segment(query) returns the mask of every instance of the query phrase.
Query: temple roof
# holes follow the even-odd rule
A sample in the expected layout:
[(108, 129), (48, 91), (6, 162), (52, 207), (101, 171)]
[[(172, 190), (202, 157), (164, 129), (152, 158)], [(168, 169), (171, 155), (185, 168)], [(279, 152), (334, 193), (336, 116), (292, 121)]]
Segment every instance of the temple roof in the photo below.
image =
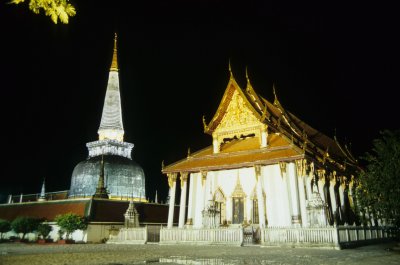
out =
[[(252, 86), (246, 70), (247, 85), (245, 90), (241, 89), (230, 71), (230, 78), (222, 99), (214, 116), (207, 125), (203, 117), (204, 132), (213, 135), (213, 138), (219, 136), (214, 134), (220, 133), (220, 138), (225, 138), (224, 134), (230, 136), (225, 131), (219, 132), (221, 126), (225, 126), (224, 119), (231, 119), (232, 113), (228, 114), (229, 111), (240, 112), (238, 115), (252, 115), (250, 126), (256, 130), (261, 126), (256, 123), (264, 124), (268, 129), (267, 147), (260, 147), (260, 139), (256, 137), (243, 139), (235, 136), (235, 128), (242, 126), (240, 116), (236, 120), (236, 125), (229, 128), (232, 132), (229, 144), (219, 139), (218, 144), (222, 142), (221, 151), (214, 153), (212, 146), (206, 148), (194, 154), (190, 158), (179, 161), (163, 168), (162, 173), (183, 171), (216, 170), (227, 168), (235, 168), (257, 164), (268, 164), (297, 159), (301, 157), (306, 157), (318, 163), (328, 165), (337, 170), (345, 170), (347, 166), (358, 168), (357, 162), (347, 148), (340, 145), (336, 138), (332, 139), (309, 125), (284, 108), (279, 101), (274, 87), (275, 99), (272, 103), (256, 93)], [(286, 142), (283, 148), (277, 148), (275, 141)], [(232, 102), (235, 102), (236, 109), (232, 107)]]
[(162, 173), (182, 172), (195, 172), (248, 167), (258, 164), (266, 165), (273, 164), (283, 161), (289, 161), (302, 158), (304, 157), (302, 150), (291, 144), (290, 140), (278, 133), (268, 135), (269, 147), (261, 149), (259, 147), (259, 139), (252, 137), (234, 140), (224, 144), (224, 145), (220, 153), (214, 154), (211, 146), (192, 154), (188, 157), (164, 168)]

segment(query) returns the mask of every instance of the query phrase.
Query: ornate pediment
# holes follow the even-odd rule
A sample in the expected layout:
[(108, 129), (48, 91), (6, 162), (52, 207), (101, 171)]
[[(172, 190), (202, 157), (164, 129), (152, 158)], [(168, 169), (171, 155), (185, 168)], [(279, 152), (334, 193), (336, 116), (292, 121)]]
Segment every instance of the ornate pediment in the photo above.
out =
[(259, 129), (259, 126), (263, 124), (257, 119), (252, 110), (246, 105), (245, 100), (236, 89), (233, 95), (231, 100), (228, 106), (225, 114), (220, 123), (216, 128), (215, 133), (220, 134), (241, 131), (246, 131), (251, 130), (256, 128)]
[[(261, 136), (266, 130), (266, 125), (259, 120), (256, 115), (254, 111), (248, 101), (244, 98), (242, 93), (241, 93), (236, 89), (233, 93), (232, 97), (227, 107), (224, 115), (217, 126), (213, 133), (213, 137), (214, 153), (219, 152), (220, 146), (225, 140), (237, 138), (237, 139), (245, 137), (252, 136), (260, 138), (260, 144), (263, 145), (262, 143), (265, 142), (264, 146), (266, 146), (266, 140), (264, 141), (261, 140)], [(266, 134), (262, 137), (266, 138)]]

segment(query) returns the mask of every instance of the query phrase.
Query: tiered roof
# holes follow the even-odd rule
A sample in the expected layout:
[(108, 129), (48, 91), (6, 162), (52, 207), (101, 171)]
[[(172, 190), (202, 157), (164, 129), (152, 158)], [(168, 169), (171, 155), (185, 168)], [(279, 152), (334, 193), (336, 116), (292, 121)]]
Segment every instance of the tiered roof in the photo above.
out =
[[(247, 84), (246, 90), (242, 90), (236, 81), (231, 71), (228, 84), (222, 99), (214, 116), (208, 124), (203, 120), (205, 133), (212, 135), (214, 139), (218, 137), (222, 138), (225, 134), (217, 135), (221, 131), (225, 131), (222, 127), (226, 125), (224, 119), (238, 114), (237, 121), (244, 122), (240, 116), (244, 113), (251, 117), (249, 124), (251, 128), (264, 125), (268, 128), (267, 147), (260, 147), (260, 139), (251, 135), (244, 135), (239, 133), (232, 138), (221, 141), (221, 147), (219, 152), (213, 152), (213, 145), (192, 154), (186, 158), (162, 168), (162, 173), (182, 172), (196, 172), (201, 171), (239, 168), (258, 164), (262, 165), (273, 164), (282, 161), (291, 161), (303, 158), (307, 158), (324, 167), (329, 167), (335, 170), (343, 171), (349, 168), (357, 168), (357, 162), (348, 150), (340, 145), (336, 138), (332, 139), (309, 125), (284, 108), (280, 103), (274, 89), (275, 99), (272, 103), (256, 93), (249, 79), (246, 71)], [(246, 109), (242, 113), (236, 114), (229, 113), (237, 111), (232, 108), (233, 100), (241, 103), (236, 107)], [(231, 136), (235, 134), (234, 133), (224, 133)], [(232, 128), (241, 127), (239, 124)]]

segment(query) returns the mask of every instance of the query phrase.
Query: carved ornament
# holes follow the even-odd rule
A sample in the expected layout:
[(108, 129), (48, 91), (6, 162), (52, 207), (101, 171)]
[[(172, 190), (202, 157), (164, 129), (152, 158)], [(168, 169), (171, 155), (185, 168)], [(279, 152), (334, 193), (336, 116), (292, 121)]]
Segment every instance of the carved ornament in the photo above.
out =
[(182, 189), (185, 182), (187, 182), (188, 176), (188, 172), (180, 172), (181, 188)]
[(167, 174), (168, 178), (168, 182), (169, 188), (172, 188), (174, 184), (176, 181), (177, 177), (177, 173), (169, 173)]
[(283, 176), (286, 172), (286, 162), (279, 162), (280, 170), (282, 178)]

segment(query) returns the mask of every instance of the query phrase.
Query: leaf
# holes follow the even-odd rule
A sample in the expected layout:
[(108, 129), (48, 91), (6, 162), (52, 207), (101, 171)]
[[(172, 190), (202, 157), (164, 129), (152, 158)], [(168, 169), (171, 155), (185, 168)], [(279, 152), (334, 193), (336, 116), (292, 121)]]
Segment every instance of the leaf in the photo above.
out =
[(13, 4), (19, 4), (24, 2), (26, 0), (12, 0), (8, 3)]
[(49, 14), (52, 20), (56, 25), (58, 21), (58, 16), (55, 10), (49, 10)]
[(68, 16), (66, 12), (64, 11), (63, 11), (59, 14), (59, 18), (62, 23), (67, 24), (68, 24)]
[(75, 16), (76, 12), (75, 7), (70, 4), (67, 4), (65, 8), (66, 13), (70, 16)]

